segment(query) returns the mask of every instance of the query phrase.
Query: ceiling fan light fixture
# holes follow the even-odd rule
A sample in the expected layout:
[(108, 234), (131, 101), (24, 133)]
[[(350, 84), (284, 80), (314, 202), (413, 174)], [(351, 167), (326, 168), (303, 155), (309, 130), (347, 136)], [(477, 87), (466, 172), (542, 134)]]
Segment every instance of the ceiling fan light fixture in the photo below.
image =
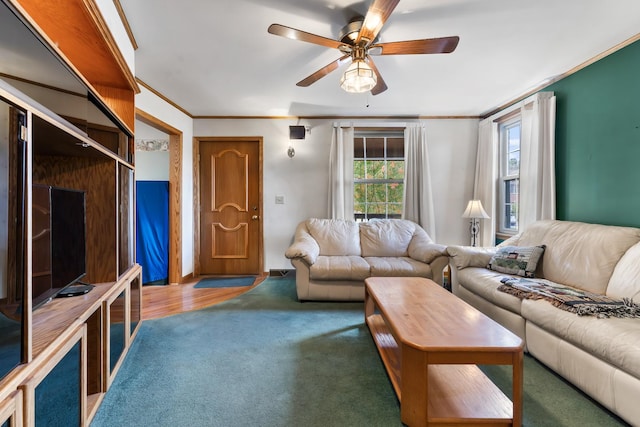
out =
[(374, 96), (386, 91), (388, 87), (373, 60), (373, 55), (404, 55), (450, 53), (454, 51), (459, 41), (458, 36), (388, 42), (378, 43), (381, 30), (395, 9), (400, 0), (372, 0), (364, 17), (356, 16), (339, 32), (339, 39), (328, 38), (304, 31), (278, 24), (269, 25), (268, 32), (275, 35), (302, 41), (339, 50), (343, 54), (340, 58), (331, 62), (295, 84), (300, 87), (307, 87), (336, 70), (347, 62), (352, 63), (340, 78), (340, 85), (343, 90), (353, 93), (371, 92)]
[(342, 76), (340, 82), (341, 88), (347, 92), (352, 93), (360, 93), (369, 91), (375, 87), (377, 83), (377, 76), (371, 67), (363, 60), (355, 60), (347, 69)]

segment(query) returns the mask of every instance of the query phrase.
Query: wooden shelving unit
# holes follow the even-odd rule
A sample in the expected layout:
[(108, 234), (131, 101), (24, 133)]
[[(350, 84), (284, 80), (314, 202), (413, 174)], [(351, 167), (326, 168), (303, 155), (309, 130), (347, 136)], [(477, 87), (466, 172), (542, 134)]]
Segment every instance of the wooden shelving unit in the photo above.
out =
[(16, 390), (9, 395), (0, 406), (0, 419), (10, 423), (11, 426), (19, 426), (23, 425), (23, 398), (21, 390)]
[[(141, 267), (136, 264), (132, 250), (134, 239), (134, 153), (133, 149), (134, 95), (138, 90), (135, 80), (106, 28), (95, 2), (91, 0), (62, 0), (54, 3), (35, 0), (0, 0), (0, 25), (23, 27), (30, 33), (19, 40), (0, 40), (0, 49), (11, 49), (15, 46), (25, 47), (24, 57), (38, 62), (30, 48), (40, 46), (49, 57), (42, 62), (52, 64), (59, 60), (59, 68), (72, 76), (60, 80), (72, 80), (82, 88), (81, 93), (57, 88), (34, 79), (34, 66), (24, 72), (29, 76), (6, 74), (0, 67), (0, 76), (4, 81), (0, 88), (0, 115), (6, 115), (10, 129), (0, 127), (4, 138), (9, 138), (9, 154), (0, 163), (0, 169), (11, 177), (22, 170), (24, 178), (7, 183), (7, 201), (10, 212), (18, 211), (23, 218), (24, 237), (22, 242), (12, 231), (0, 231), (9, 249), (24, 247), (24, 253), (9, 253), (9, 294), (3, 303), (7, 313), (22, 313), (23, 331), (22, 336), (23, 362), (0, 378), (0, 425), (7, 421), (13, 427), (41, 425), (38, 421), (43, 411), (55, 412), (59, 409), (36, 397), (49, 387), (50, 381), (63, 381), (54, 385), (66, 389), (78, 411), (71, 414), (81, 426), (89, 425), (133, 342), (141, 322)], [(88, 293), (80, 296), (52, 299), (34, 310), (30, 299), (33, 276), (40, 273), (40, 263), (35, 270), (31, 247), (32, 228), (31, 193), (33, 184), (83, 191), (85, 195), (86, 275), (82, 280), (96, 286)], [(56, 112), (55, 105), (84, 111), (85, 116)], [(24, 147), (24, 153), (16, 153), (13, 139), (20, 140)], [(23, 115), (24, 123), (18, 126), (15, 111)], [(79, 383), (65, 383), (67, 373)], [(42, 101), (36, 96), (44, 92)]]

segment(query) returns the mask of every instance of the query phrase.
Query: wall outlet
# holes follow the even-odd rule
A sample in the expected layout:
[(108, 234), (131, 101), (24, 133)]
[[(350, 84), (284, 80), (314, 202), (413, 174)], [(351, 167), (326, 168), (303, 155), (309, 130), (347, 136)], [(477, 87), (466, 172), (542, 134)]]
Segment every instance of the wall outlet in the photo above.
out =
[(275, 203), (278, 204), (283, 204), (285, 203), (283, 195), (276, 195), (275, 198)]

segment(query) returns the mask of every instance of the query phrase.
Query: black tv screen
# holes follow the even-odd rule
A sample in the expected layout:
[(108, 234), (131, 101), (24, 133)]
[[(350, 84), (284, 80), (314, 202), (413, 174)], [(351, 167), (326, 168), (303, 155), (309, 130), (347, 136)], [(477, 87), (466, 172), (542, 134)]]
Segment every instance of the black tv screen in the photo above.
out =
[(34, 308), (56, 296), (61, 290), (82, 278), (86, 273), (86, 241), (85, 218), (85, 193), (81, 191), (38, 185), (33, 185), (33, 242), (32, 246), (33, 262), (32, 297)]

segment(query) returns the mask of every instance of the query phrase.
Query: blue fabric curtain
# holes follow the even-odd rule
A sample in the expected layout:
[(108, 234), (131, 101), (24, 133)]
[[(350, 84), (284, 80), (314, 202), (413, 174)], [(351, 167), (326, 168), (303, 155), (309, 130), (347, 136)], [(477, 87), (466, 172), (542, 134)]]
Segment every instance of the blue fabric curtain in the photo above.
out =
[(137, 223), (136, 256), (137, 261), (142, 267), (142, 274), (143, 284), (166, 284), (168, 280), (169, 223), (169, 183), (165, 181), (136, 181), (136, 219)]

